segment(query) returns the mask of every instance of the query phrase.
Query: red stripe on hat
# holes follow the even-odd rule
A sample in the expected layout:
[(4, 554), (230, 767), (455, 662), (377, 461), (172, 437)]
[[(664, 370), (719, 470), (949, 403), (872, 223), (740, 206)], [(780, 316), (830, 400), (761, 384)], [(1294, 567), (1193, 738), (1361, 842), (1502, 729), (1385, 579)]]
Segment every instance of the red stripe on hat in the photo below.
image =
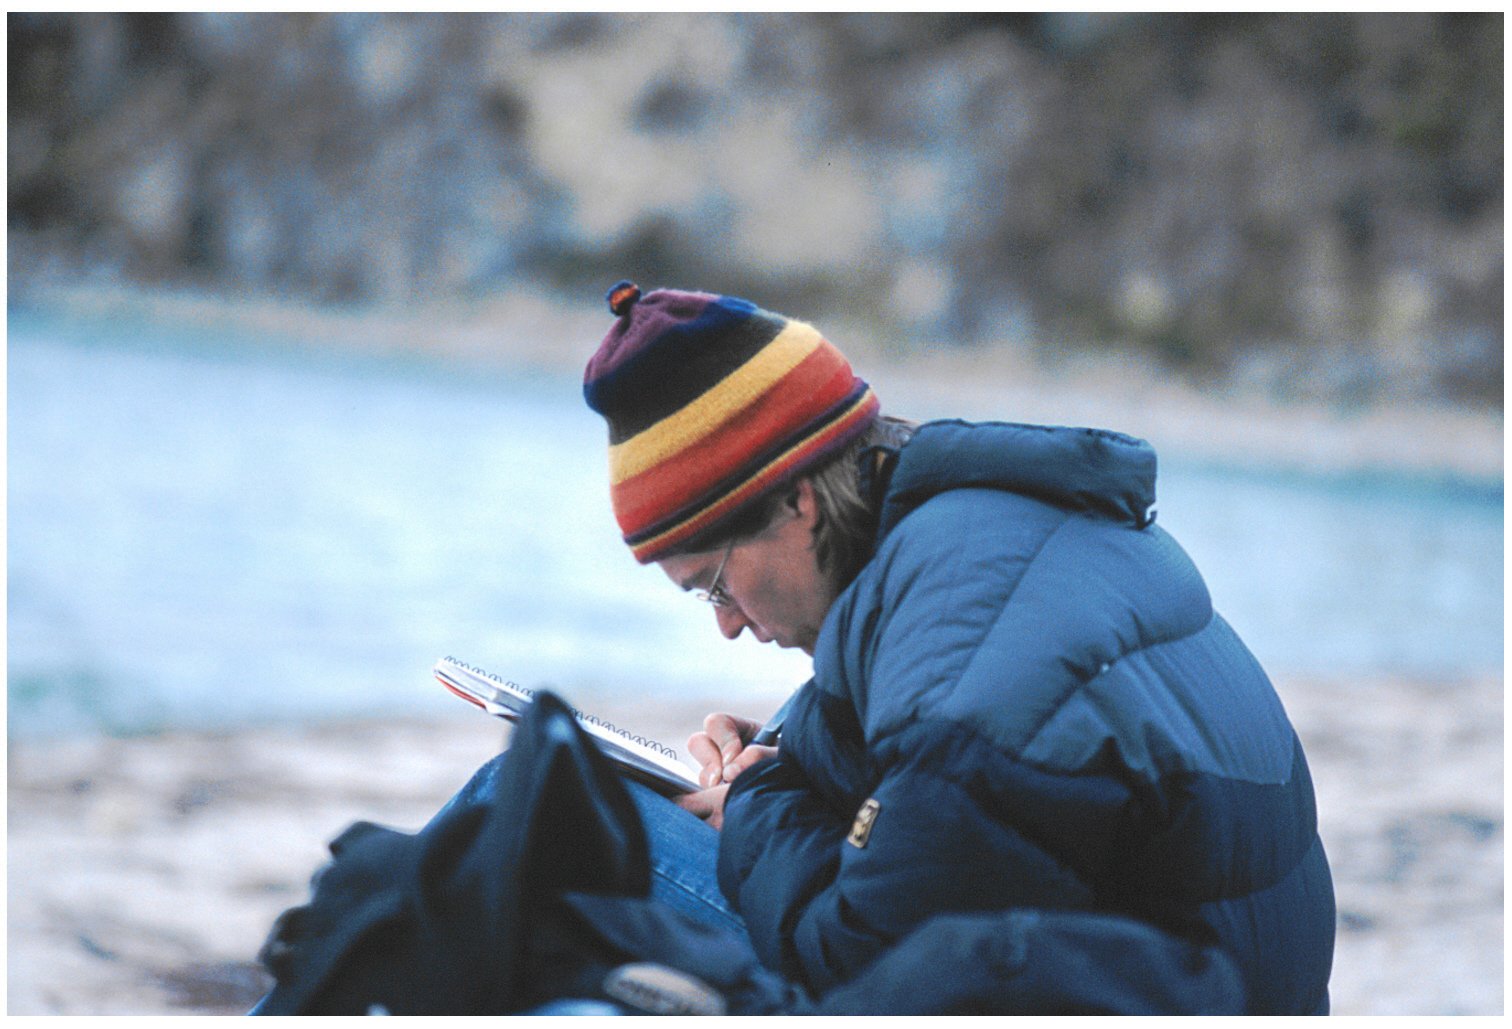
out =
[(877, 413), (880, 405), (874, 393), (868, 387), (850, 409), (812, 436), (798, 442), (734, 490), (653, 537), (631, 545), (632, 553), (639, 562), (647, 563), (702, 532), (781, 481), (795, 470), (805, 466), (858, 435)]
[(754, 458), (780, 444), (784, 436), (824, 415), (856, 387), (853, 370), (833, 348), (823, 347), (808, 356), (751, 403), (659, 463), (611, 488), (616, 519), (625, 535), (630, 537), (688, 506), (729, 479)]

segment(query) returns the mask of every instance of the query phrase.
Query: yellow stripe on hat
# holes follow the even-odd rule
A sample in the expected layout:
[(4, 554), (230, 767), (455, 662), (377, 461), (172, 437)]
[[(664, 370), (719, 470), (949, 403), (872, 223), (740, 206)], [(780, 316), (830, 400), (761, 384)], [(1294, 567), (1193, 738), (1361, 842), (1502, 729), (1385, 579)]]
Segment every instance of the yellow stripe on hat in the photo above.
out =
[(824, 340), (815, 328), (803, 322), (791, 321), (776, 337), (747, 361), (689, 404), (625, 441), (609, 448), (610, 485), (617, 484), (645, 471), (709, 434), (760, 396), (822, 345)]
[(786, 450), (775, 457), (748, 479), (726, 495), (654, 536), (632, 545), (632, 554), (643, 563), (672, 543), (690, 538), (777, 480), (791, 466), (800, 452), (813, 449), (847, 433), (874, 411), (877, 405), (876, 396), (869, 386), (834, 420), (829, 422), (813, 434), (798, 440)]

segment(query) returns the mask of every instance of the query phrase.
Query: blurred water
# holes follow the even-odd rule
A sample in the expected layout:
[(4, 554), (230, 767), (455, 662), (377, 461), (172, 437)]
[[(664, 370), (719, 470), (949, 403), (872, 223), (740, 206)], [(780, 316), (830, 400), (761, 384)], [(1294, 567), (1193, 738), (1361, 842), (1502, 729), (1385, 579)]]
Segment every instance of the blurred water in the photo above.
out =
[[(807, 675), (804, 655), (719, 639), (709, 614), (654, 570), (638, 567), (617, 538), (607, 500), (601, 422), (582, 405), (575, 375), (491, 376), (411, 359), (367, 359), (115, 325), (98, 326), (12, 311), (9, 329), (8, 732), (18, 735), (332, 717), (367, 709), (398, 714), (452, 712), (457, 705), (428, 676), (434, 658), (451, 653), (530, 686), (553, 686), (584, 707), (611, 691), (639, 696), (727, 694), (757, 713)], [(1502, 665), (1502, 491), (1499, 483), (1471, 485), (1400, 479), (1310, 479), (1165, 463), (1159, 516), (1203, 567), (1218, 604), (1271, 670), (1453, 675)]]
[(1158, 482), (1158, 522), (1179, 539), (1203, 571), (1216, 605), (1270, 670), (1335, 675), (1390, 673), (1451, 677), (1499, 672), (1503, 666), (1504, 545), (1502, 484), (1382, 474), (1275, 474), (1166, 462)]

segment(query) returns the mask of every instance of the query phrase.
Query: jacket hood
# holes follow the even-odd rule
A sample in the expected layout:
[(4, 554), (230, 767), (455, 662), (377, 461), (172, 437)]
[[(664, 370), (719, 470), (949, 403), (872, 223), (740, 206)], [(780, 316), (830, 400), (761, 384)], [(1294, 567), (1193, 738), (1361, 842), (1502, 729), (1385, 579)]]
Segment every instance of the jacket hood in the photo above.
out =
[(981, 423), (946, 420), (922, 424), (898, 455), (883, 501), (878, 532), (879, 542), (907, 514), (937, 494), (957, 488), (995, 488), (1030, 496), (1065, 509), (1088, 513), (1141, 528), (1154, 521), (1156, 454), (1144, 440), (1106, 430), (995, 422)]

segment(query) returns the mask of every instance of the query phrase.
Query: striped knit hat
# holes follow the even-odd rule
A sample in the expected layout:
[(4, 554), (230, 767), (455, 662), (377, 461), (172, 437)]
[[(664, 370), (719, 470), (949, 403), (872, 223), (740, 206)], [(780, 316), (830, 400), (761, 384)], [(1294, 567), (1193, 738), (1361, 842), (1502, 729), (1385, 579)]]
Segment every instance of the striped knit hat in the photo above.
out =
[(586, 367), (584, 393), (590, 407), (605, 417), (609, 430), (612, 503), (625, 540), (640, 563), (652, 562), (725, 523), (758, 500), (858, 437), (875, 419), (879, 401), (838, 350), (809, 325), (763, 310), (740, 298), (665, 289), (643, 295), (633, 283), (621, 282), (608, 292), (609, 309), (618, 319)]

